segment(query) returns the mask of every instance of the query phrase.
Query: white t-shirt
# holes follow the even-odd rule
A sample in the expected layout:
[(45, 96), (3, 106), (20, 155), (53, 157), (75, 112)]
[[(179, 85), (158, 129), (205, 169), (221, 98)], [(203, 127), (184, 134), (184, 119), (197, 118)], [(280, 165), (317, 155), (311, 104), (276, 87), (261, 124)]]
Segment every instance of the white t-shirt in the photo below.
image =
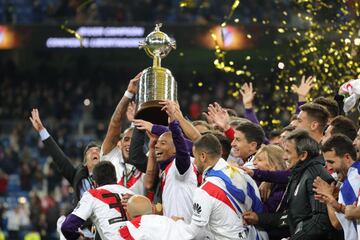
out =
[[(266, 232), (261, 232), (252, 226), (246, 226), (242, 217), (241, 213), (245, 211), (251, 211), (251, 200), (246, 197), (244, 204), (237, 202), (240, 208), (240, 210), (236, 208), (229, 196), (224, 182), (219, 177), (207, 177), (201, 187), (195, 190), (194, 196), (193, 213), (191, 225), (195, 225), (199, 227), (203, 227), (208, 226), (215, 239), (268, 239)], [(248, 183), (249, 179), (246, 178), (244, 173), (240, 169), (232, 167), (224, 160), (221, 158), (213, 168), (213, 170), (220, 170), (229, 177), (235, 186), (247, 194)], [(258, 190), (255, 188), (255, 194), (260, 197)]]
[(181, 230), (184, 229), (178, 226), (185, 223), (182, 221), (178, 221), (176, 222), (169, 218), (165, 216), (155, 215), (144, 215), (139, 217), (135, 218), (131, 221), (126, 221), (126, 226), (122, 227), (119, 231), (121, 237), (125, 239), (148, 240), (188, 240), (192, 239), (192, 236), (184, 231)]
[(121, 150), (117, 147), (114, 147), (110, 152), (103, 156), (103, 152), (101, 149), (100, 158), (101, 161), (110, 161), (115, 167), (118, 184), (126, 187), (131, 190), (136, 194), (145, 195), (144, 180), (145, 175), (134, 166), (130, 164), (124, 162)]
[(162, 195), (163, 211), (164, 215), (168, 217), (175, 216), (184, 217), (186, 223), (190, 223), (191, 219), (192, 211), (192, 203), (194, 191), (197, 187), (197, 179), (196, 170), (192, 163), (185, 173), (181, 175), (176, 167), (175, 159), (166, 167), (162, 174), (163, 174), (161, 182), (162, 188)]
[(105, 185), (95, 189), (91, 189), (85, 193), (72, 213), (73, 214), (84, 220), (90, 218), (96, 227), (96, 228), (102, 240), (113, 240), (122, 239), (118, 233), (119, 228), (125, 225), (126, 219), (125, 211), (122, 206), (121, 203), (122, 194), (128, 193), (131, 194), (135, 194), (128, 189), (116, 184), (111, 185)]

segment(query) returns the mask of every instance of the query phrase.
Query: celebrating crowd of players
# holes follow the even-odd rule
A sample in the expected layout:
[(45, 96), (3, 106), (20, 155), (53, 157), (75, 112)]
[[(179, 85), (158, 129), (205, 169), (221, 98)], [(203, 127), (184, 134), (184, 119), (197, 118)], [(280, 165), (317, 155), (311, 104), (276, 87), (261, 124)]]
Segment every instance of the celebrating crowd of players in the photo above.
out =
[(30, 120), (62, 175), (70, 182), (76, 194), (73, 211), (58, 220), (58, 231), (61, 239), (148, 239), (350, 239), (359, 239), (358, 224), (360, 209), (357, 205), (360, 186), (360, 136), (354, 123), (348, 118), (339, 114), (344, 98), (342, 90), (335, 100), (320, 97), (311, 102), (305, 103), (305, 97), (312, 87), (313, 78), (303, 79), (300, 85), (295, 89), (299, 97), (298, 115), (282, 131), (269, 133), (267, 138), (253, 110), (254, 93), (252, 84), (244, 84), (241, 93), (246, 112), (246, 118), (238, 118), (231, 109), (225, 109), (217, 103), (209, 104), (206, 121), (191, 122), (184, 117), (177, 102), (166, 100), (162, 103), (169, 120), (169, 126), (158, 125), (139, 119), (130, 119), (133, 125), (126, 129), (121, 129), (121, 123), (127, 112), (134, 110), (133, 100), (141, 74), (129, 81), (127, 90), (119, 102), (110, 120), (107, 133), (102, 144), (90, 143), (85, 147), (83, 164), (75, 167), (43, 125), (37, 108), (32, 110)]

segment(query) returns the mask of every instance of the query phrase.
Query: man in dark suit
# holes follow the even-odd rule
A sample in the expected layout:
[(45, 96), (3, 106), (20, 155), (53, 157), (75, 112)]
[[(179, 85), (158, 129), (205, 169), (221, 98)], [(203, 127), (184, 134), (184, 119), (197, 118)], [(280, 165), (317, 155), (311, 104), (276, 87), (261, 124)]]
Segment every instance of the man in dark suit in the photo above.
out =
[(63, 177), (67, 179), (73, 188), (76, 194), (76, 204), (84, 192), (94, 187), (91, 175), (93, 169), (95, 165), (99, 162), (100, 158), (100, 145), (93, 142), (90, 143), (85, 147), (83, 164), (75, 167), (70, 159), (60, 148), (55, 141), (44, 127), (39, 116), (39, 113), (37, 109), (33, 109), (31, 114), (33, 115), (30, 119), (32, 123), (34, 128), (39, 132), (41, 139), (47, 152), (51, 155), (56, 166), (59, 171)]

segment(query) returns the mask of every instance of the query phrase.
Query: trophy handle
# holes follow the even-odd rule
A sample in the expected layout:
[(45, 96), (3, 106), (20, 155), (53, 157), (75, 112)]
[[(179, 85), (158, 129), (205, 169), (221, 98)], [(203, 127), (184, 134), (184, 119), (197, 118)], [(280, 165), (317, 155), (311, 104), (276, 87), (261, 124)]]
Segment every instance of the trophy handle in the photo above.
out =
[(176, 41), (174, 40), (170, 40), (170, 46), (172, 49), (176, 49)]
[(147, 44), (146, 45), (145, 41), (140, 41), (139, 44), (139, 49), (144, 49)]

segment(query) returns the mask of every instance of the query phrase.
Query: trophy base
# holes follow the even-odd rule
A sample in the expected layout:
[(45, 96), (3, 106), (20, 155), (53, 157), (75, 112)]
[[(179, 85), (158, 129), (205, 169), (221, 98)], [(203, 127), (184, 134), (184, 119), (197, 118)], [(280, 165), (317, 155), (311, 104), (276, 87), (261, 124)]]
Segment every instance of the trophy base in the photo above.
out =
[(161, 110), (163, 106), (163, 105), (160, 104), (161, 100), (152, 100), (154, 101), (150, 101), (140, 104), (139, 109), (135, 115), (135, 119), (140, 119), (144, 120), (161, 125), (167, 126), (168, 124), (168, 116), (166, 112)]

